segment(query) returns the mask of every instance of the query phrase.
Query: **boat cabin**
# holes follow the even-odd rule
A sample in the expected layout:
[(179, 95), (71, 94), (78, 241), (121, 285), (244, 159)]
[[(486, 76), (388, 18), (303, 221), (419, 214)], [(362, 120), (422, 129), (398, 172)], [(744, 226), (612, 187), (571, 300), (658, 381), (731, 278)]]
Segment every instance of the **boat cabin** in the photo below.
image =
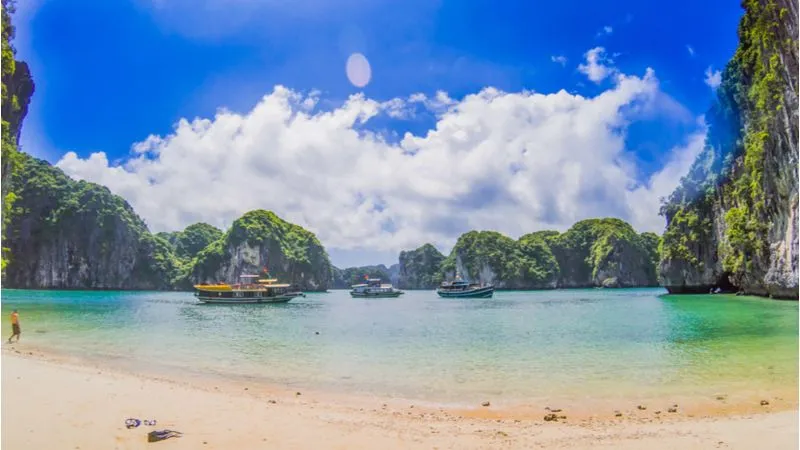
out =
[(460, 291), (478, 288), (482, 287), (482, 285), (478, 283), (472, 283), (458, 279), (454, 281), (450, 282), (444, 281), (440, 286), (440, 290), (447, 291)]
[(380, 279), (367, 279), (365, 283), (354, 285), (351, 286), (353, 293), (364, 293), (368, 292), (373, 294), (387, 292), (393, 292), (394, 290), (391, 284), (383, 284)]
[(291, 285), (287, 284), (278, 284), (276, 279), (259, 279), (259, 275), (249, 275), (245, 274), (240, 276), (240, 283), (231, 285), (225, 283), (209, 284), (200, 284), (194, 286), (196, 290), (195, 295), (201, 297), (229, 298), (234, 299), (253, 299), (276, 296), (288, 293)]

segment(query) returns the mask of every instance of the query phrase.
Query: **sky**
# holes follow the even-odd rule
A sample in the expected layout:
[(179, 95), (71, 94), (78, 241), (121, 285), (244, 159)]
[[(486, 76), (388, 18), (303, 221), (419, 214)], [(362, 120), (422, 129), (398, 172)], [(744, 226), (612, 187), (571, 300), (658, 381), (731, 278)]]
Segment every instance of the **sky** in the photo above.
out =
[(248, 209), (267, 209), (316, 233), (338, 267), (396, 262), (398, 253), (431, 242), (446, 254), (463, 231), (497, 230), (513, 237), (543, 229), (565, 230), (579, 219), (619, 216), (640, 231), (663, 232), (665, 219), (658, 216), (659, 199), (672, 191), (703, 145), (705, 130), (703, 115), (712, 102), (721, 72), (737, 46), (736, 27), (743, 12), (736, 1), (664, 2), (574, 0), (569, 2), (446, 0), (259, 0), (119, 0), (115, 1), (31, 0), (17, 4), (17, 57), (29, 63), (37, 87), (20, 137), (23, 150), (53, 163), (73, 177), (103, 184), (126, 199), (153, 231), (174, 231), (201, 220), (224, 229)]

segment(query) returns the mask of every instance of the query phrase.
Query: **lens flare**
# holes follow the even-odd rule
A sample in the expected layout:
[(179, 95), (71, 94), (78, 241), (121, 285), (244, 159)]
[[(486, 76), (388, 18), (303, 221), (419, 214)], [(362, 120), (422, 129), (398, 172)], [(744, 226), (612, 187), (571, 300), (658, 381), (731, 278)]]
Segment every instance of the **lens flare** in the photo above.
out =
[(360, 53), (353, 53), (348, 57), (346, 65), (346, 73), (349, 80), (353, 85), (359, 88), (363, 88), (370, 82), (371, 76), (371, 67), (366, 57)]

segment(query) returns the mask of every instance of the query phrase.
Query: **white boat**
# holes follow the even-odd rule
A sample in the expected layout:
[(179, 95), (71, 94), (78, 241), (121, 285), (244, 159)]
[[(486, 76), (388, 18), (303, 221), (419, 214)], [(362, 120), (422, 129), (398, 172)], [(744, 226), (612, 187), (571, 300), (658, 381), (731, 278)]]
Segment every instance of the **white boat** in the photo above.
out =
[(210, 284), (201, 284), (195, 285), (195, 295), (200, 303), (230, 304), (286, 303), (299, 296), (306, 297), (302, 292), (292, 290), (290, 284), (279, 284), (277, 279), (259, 279), (259, 275), (241, 275), (239, 284), (230, 285), (226, 283)]
[(351, 297), (366, 298), (393, 298), (404, 294), (404, 292), (396, 289), (390, 284), (382, 284), (380, 279), (371, 279), (367, 278), (365, 283), (351, 286), (352, 290), (350, 291)]

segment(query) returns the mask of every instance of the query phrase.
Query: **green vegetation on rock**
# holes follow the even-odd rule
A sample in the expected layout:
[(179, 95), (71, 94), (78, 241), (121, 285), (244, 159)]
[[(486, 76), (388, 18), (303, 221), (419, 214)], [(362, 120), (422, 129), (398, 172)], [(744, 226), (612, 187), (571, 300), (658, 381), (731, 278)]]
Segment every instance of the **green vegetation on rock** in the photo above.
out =
[[(750, 293), (797, 298), (797, 250), (784, 253), (784, 246), (798, 246), (784, 237), (797, 233), (791, 210), (797, 204), (797, 29), (796, 4), (785, 0), (746, 0), (741, 3), (746, 11), (739, 24), (739, 45), (734, 56), (723, 72), (715, 101), (706, 116), (708, 131), (704, 148), (688, 173), (661, 208), (668, 223), (662, 246), (660, 274), (666, 287), (673, 292), (707, 292), (710, 287), (733, 285)], [(783, 256), (776, 258), (771, 254), (771, 245)]]
[(192, 264), (191, 275), (192, 282), (206, 282), (222, 280), (233, 281), (240, 275), (247, 273), (260, 274), (266, 267), (271, 276), (276, 276), (283, 281), (298, 285), (305, 290), (324, 290), (328, 288), (333, 272), (327, 253), (314, 234), (297, 225), (286, 222), (270, 211), (256, 210), (245, 214), (234, 222), (229, 230), (219, 239), (213, 242), (198, 253)]
[(443, 282), (443, 278), (440, 267), (446, 257), (432, 245), (428, 243), (414, 250), (401, 252), (399, 258), (399, 268), (398, 287), (401, 289), (433, 289)]
[[(430, 289), (443, 278), (452, 279), (456, 273), (469, 280), (491, 283), (501, 289), (544, 289), (562, 287), (586, 287), (595, 286), (618, 287), (657, 285), (656, 269), (660, 240), (654, 233), (637, 234), (631, 226), (622, 220), (609, 218), (585, 220), (577, 223), (564, 233), (548, 230), (527, 234), (516, 240), (494, 231), (472, 231), (461, 235), (449, 256), (440, 260), (439, 265), (429, 264), (422, 269), (419, 265), (412, 265), (414, 278), (436, 281), (410, 288)], [(404, 262), (413, 261), (408, 255), (417, 255), (422, 252), (438, 252), (431, 245), (414, 251), (401, 253), (401, 281), (403, 277)]]
[(18, 195), (7, 229), (9, 247), (14, 258), (7, 267), (6, 275), (9, 286), (32, 288), (95, 288), (168, 289), (175, 274), (177, 264), (167, 242), (150, 234), (145, 224), (122, 198), (111, 193), (107, 188), (93, 183), (72, 180), (59, 169), (44, 161), (20, 153), (23, 164), (11, 180), (12, 188)]
[(651, 233), (639, 235), (628, 223), (616, 218), (582, 220), (565, 232), (557, 236), (551, 233), (543, 236), (548, 241), (560, 269), (558, 283), (559, 287), (577, 287), (602, 286), (606, 279), (614, 278), (619, 286), (651, 286), (657, 284), (656, 269), (653, 256), (658, 254), (658, 237)]
[(0, 254), (0, 270), (4, 275), (11, 253), (6, 242), (6, 232), (13, 213), (12, 207), (18, 195), (11, 187), (11, 179), (21, 168), (22, 158), (18, 148), (20, 130), (34, 89), (34, 85), (26, 63), (15, 60), (16, 51), (12, 43), (15, 33), (10, 14), (14, 12), (14, 1), (2, 0), (2, 90), (2, 137), (2, 154), (0, 158), (2, 165), (1, 193), (2, 209), (2, 250)]
[(214, 242), (217, 241), (223, 237), (223, 232), (214, 226), (204, 223), (197, 223), (187, 227), (182, 231), (156, 233), (156, 237), (165, 241), (169, 249), (184, 265), (191, 262), (200, 252)]

